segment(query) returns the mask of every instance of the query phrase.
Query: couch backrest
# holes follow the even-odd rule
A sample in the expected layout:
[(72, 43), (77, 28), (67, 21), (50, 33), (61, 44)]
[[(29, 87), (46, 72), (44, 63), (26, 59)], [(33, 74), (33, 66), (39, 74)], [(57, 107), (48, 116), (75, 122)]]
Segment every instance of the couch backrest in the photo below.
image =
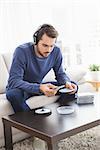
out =
[(5, 88), (7, 84), (8, 76), (9, 75), (8, 72), (7, 68), (4, 61), (3, 57), (0, 53), (0, 93), (4, 93), (5, 92)]
[(8, 71), (9, 72), (12, 61), (13, 53), (9, 52), (7, 53), (2, 54), (4, 61)]
[[(81, 66), (80, 66), (76, 65), (78, 66), (68, 67), (66, 69), (66, 71), (65, 71), (68, 76), (71, 80), (71, 81), (75, 81), (78, 85), (79, 82), (81, 85), (81, 82), (85, 82), (85, 80), (83, 80), (83, 78), (86, 74), (86, 68), (85, 68)], [(53, 70), (50, 70), (50, 71), (45, 77), (43, 81), (45, 82), (54, 81), (55, 81), (55, 76)]]
[(7, 83), (9, 75), (9, 72), (12, 60), (13, 53), (3, 53), (5, 54), (0, 54), (0, 93), (5, 93)]

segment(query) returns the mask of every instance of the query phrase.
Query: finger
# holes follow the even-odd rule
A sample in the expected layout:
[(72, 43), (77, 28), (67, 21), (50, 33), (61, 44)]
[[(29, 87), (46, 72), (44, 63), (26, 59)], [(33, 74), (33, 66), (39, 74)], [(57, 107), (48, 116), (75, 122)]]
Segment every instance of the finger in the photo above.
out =
[(73, 94), (77, 91), (75, 90), (71, 92), (69, 92), (69, 94)]
[(66, 84), (66, 88), (73, 89), (73, 88), (72, 84)]
[(49, 96), (54, 96), (57, 92), (58, 91), (54, 90), (51, 89), (47, 92)]
[(74, 94), (77, 90), (77, 86), (75, 84), (71, 85), (73, 86), (73, 90), (74, 91), (70, 92), (70, 94)]
[(56, 89), (58, 87), (52, 84), (49, 84), (48, 87), (52, 89)]
[(73, 84), (72, 85), (74, 90), (75, 88), (75, 93), (77, 90), (77, 85)]
[(46, 96), (51, 97), (49, 96), (54, 96), (54, 94), (52, 93), (47, 93)]
[(78, 87), (76, 85), (72, 83), (72, 87), (74, 88)]

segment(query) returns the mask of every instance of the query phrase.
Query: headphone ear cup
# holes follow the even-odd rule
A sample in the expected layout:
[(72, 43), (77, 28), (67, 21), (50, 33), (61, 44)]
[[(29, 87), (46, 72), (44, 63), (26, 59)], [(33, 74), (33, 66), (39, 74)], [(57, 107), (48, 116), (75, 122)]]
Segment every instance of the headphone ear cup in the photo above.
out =
[(35, 45), (37, 44), (37, 35), (35, 33), (33, 36), (33, 40)]
[(36, 46), (36, 37), (34, 35), (34, 43)]

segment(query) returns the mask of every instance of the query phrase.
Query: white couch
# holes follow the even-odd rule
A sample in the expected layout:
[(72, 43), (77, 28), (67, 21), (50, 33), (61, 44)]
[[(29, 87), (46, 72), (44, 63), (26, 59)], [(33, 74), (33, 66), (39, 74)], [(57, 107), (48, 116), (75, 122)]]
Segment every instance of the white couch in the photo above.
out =
[[(2, 117), (6, 115), (10, 115), (10, 114), (14, 113), (12, 107), (6, 98), (5, 91), (9, 74), (10, 67), (12, 59), (12, 53), (6, 53), (4, 54), (0, 54), (0, 147), (3, 146), (4, 146), (4, 139), (3, 130)], [(79, 84), (79, 92), (83, 92), (92, 91), (93, 93), (94, 89), (91, 84), (85, 82), (84, 77), (86, 73), (86, 70), (81, 67), (77, 66), (78, 67), (68, 67), (67, 72), (70, 78), (75, 81)], [(27, 102), (31, 108), (35, 108), (40, 106), (45, 105), (48, 103), (54, 102), (57, 98), (57, 96), (51, 97), (41, 96), (37, 96), (37, 98), (33, 97), (27, 100)], [(16, 129), (13, 129), (13, 136), (14, 142), (20, 140), (29, 136), (29, 135), (20, 131)], [(48, 81), (54, 79), (54, 75), (52, 71), (46, 76), (47, 77), (43, 80)]]

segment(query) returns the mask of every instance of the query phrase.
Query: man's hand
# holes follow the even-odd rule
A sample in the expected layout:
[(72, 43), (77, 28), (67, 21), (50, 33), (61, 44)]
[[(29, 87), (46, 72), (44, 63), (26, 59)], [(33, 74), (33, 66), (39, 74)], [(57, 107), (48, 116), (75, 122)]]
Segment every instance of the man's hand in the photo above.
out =
[(74, 83), (68, 82), (65, 84), (65, 87), (70, 89), (74, 91), (69, 94), (73, 94), (77, 91), (77, 87)]
[(40, 84), (40, 90), (43, 94), (44, 92), (44, 95), (49, 96), (54, 96), (57, 92), (56, 88), (58, 87), (50, 83), (47, 84)]

